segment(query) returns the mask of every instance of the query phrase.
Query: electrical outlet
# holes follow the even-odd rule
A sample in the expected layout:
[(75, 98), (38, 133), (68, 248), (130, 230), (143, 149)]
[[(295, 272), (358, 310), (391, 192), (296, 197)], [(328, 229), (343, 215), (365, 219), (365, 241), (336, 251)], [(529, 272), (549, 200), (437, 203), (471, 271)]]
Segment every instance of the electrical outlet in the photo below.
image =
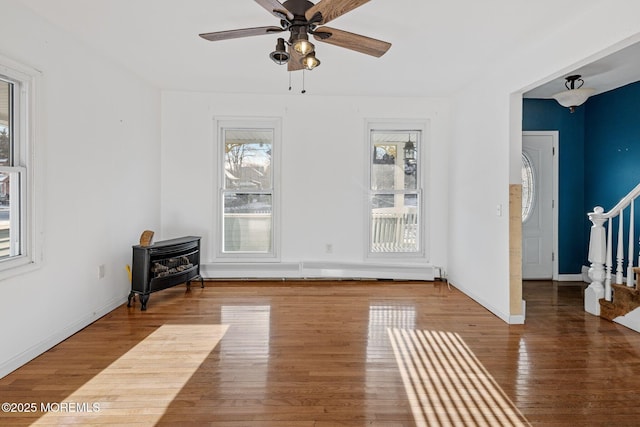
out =
[(325, 250), (327, 254), (333, 253), (333, 245), (331, 243), (327, 243), (325, 247)]
[(98, 278), (101, 279), (105, 277), (105, 266), (106, 265), (102, 264), (98, 266)]

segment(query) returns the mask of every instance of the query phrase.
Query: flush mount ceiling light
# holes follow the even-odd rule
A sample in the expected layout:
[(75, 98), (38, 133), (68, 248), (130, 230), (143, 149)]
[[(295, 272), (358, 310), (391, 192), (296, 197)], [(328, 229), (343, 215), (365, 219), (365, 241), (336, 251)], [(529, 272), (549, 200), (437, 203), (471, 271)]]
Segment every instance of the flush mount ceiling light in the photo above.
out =
[(595, 93), (595, 89), (583, 88), (584, 82), (581, 78), (581, 75), (572, 75), (565, 78), (565, 86), (568, 90), (553, 95), (553, 98), (561, 105), (569, 108), (570, 112), (573, 113), (576, 107), (582, 105), (589, 97)]
[(316, 41), (330, 44), (380, 58), (391, 47), (390, 43), (353, 33), (325, 26), (328, 22), (368, 2), (370, 0), (321, 0), (316, 3), (306, 0), (288, 0), (281, 4), (279, 0), (254, 0), (279, 20), (280, 26), (267, 26), (199, 34), (201, 38), (211, 41), (216, 41), (253, 36), (273, 34), (287, 31), (291, 34), (287, 40), (280, 38), (276, 46), (276, 50), (269, 55), (274, 62), (281, 65), (287, 63), (289, 71), (310, 70), (318, 66), (321, 62), (314, 56), (315, 47), (309, 40), (310, 33)]

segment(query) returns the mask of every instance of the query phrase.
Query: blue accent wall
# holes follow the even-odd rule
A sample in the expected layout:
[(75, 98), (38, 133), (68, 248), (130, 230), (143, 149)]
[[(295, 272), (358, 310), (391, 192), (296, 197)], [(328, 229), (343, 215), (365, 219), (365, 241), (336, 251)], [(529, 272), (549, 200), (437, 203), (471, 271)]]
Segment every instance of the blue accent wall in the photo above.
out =
[(585, 151), (585, 168), (589, 171), (585, 177), (585, 206), (590, 209), (599, 204), (607, 210), (611, 208), (640, 182), (640, 81), (592, 98), (588, 101), (586, 114)]
[(558, 212), (558, 264), (559, 274), (577, 274), (581, 272), (581, 268), (585, 261), (589, 242), (585, 238), (584, 228), (587, 221), (584, 194), (585, 168), (585, 105), (577, 108), (574, 113), (570, 113), (568, 109), (561, 106), (554, 100), (538, 99), (525, 99), (523, 105), (523, 131), (559, 131), (558, 156), (559, 169), (558, 186), (559, 198), (557, 202)]
[[(636, 82), (606, 93), (598, 95), (587, 101), (587, 107), (585, 119), (585, 189), (585, 206), (590, 212), (596, 206), (602, 206), (607, 212), (621, 199), (640, 183), (640, 82)], [(633, 241), (636, 242), (635, 257), (638, 256), (638, 237), (640, 233), (640, 205), (635, 205), (635, 236)], [(627, 230), (629, 209), (625, 213), (625, 230)], [(623, 242), (626, 253), (627, 242)]]
[[(640, 81), (593, 97), (572, 114), (554, 100), (525, 99), (523, 103), (523, 131), (546, 130), (559, 130), (559, 199), (558, 203), (559, 227), (559, 251), (558, 258), (560, 274), (579, 274), (583, 265), (588, 265), (587, 257), (590, 222), (586, 216), (596, 206), (601, 206), (606, 210), (610, 209), (633, 188), (640, 183)], [(636, 234), (640, 234), (640, 205), (636, 210)]]

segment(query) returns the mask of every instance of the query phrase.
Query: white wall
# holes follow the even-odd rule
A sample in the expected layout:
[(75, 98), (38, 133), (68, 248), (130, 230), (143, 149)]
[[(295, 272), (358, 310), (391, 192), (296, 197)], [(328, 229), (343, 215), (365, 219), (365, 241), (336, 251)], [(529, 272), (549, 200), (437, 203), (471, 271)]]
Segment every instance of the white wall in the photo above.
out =
[[(124, 265), (131, 262), (131, 245), (137, 244), (142, 230), (159, 228), (159, 139), (160, 97), (158, 91), (47, 23), (27, 9), (10, 1), (0, 1), (2, 20), (0, 27), (0, 53), (42, 72), (40, 95), (39, 139), (36, 153), (44, 167), (38, 173), (43, 182), (44, 192), (38, 199), (44, 219), (43, 264), (36, 271), (0, 281), (0, 322), (2, 334), (0, 349), (0, 375), (1, 377), (124, 302), (130, 288)], [(102, 263), (105, 267), (105, 277), (98, 280), (98, 267)]]
[[(505, 60), (486, 70), (468, 87), (459, 93), (453, 107), (454, 125), (451, 151), (450, 186), (450, 225), (449, 264), (451, 282), (506, 321), (512, 322), (514, 317), (509, 308), (509, 227), (508, 217), (509, 183), (520, 183), (520, 164), (522, 123), (521, 102), (512, 102), (521, 97), (521, 93), (553, 78), (565, 75), (577, 68), (640, 39), (640, 25), (636, 17), (640, 14), (640, 3), (636, 1), (612, 1), (577, 10), (562, 27), (548, 30), (545, 38), (531, 39)], [(503, 205), (503, 216), (496, 216), (496, 205)]]
[[(280, 179), (282, 196), (281, 263), (317, 262), (364, 263), (366, 244), (364, 206), (366, 192), (365, 169), (368, 159), (365, 134), (365, 119), (399, 120), (404, 119), (430, 122), (430, 153), (428, 181), (432, 182), (428, 207), (431, 259), (401, 259), (399, 263), (446, 266), (446, 249), (447, 197), (446, 168), (450, 122), (448, 102), (439, 99), (326, 97), (296, 94), (279, 96), (259, 96), (166, 91), (162, 96), (162, 237), (167, 238), (188, 234), (203, 235), (203, 262), (215, 262), (216, 217), (214, 210), (215, 185), (217, 176), (215, 119), (234, 117), (278, 117), (282, 120), (281, 173)], [(326, 244), (333, 244), (333, 253), (326, 253)]]
[[(509, 117), (508, 94), (495, 94), (487, 90), (477, 90), (458, 105), (454, 113), (455, 118), (449, 184), (452, 191), (450, 197), (450, 232), (449, 281), (505, 320), (508, 316), (509, 252), (509, 217), (508, 213), (509, 157), (508, 137)], [(503, 211), (498, 217), (497, 207)]]

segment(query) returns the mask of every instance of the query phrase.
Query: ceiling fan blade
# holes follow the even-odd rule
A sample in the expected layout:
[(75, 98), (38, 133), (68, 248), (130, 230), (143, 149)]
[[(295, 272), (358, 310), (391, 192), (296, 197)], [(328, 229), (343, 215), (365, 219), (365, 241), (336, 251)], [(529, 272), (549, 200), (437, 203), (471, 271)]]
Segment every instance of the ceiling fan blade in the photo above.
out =
[(318, 11), (321, 15), (321, 20), (315, 24), (322, 25), (368, 2), (370, 0), (321, 0), (305, 12), (305, 16), (307, 20), (311, 20)]
[(259, 4), (268, 11), (275, 16), (282, 19), (282, 15), (286, 16), (290, 20), (294, 19), (294, 15), (288, 10), (277, 0), (254, 0)]
[(199, 34), (199, 36), (207, 40), (212, 41), (216, 41), (223, 40), (268, 34), (277, 33), (284, 31), (282, 28), (273, 26), (266, 26), (264, 27), (260, 27), (240, 29), (207, 33)]
[(318, 41), (327, 43), (377, 57), (380, 57), (388, 51), (391, 46), (391, 43), (352, 33), (345, 31), (327, 27), (321, 27), (313, 33), (314, 38)]
[(288, 48), (288, 53), (289, 51), (290, 58), (288, 62), (288, 71), (296, 71), (301, 70), (304, 68), (302, 64), (302, 55), (300, 54), (294, 49), (290, 46)]

